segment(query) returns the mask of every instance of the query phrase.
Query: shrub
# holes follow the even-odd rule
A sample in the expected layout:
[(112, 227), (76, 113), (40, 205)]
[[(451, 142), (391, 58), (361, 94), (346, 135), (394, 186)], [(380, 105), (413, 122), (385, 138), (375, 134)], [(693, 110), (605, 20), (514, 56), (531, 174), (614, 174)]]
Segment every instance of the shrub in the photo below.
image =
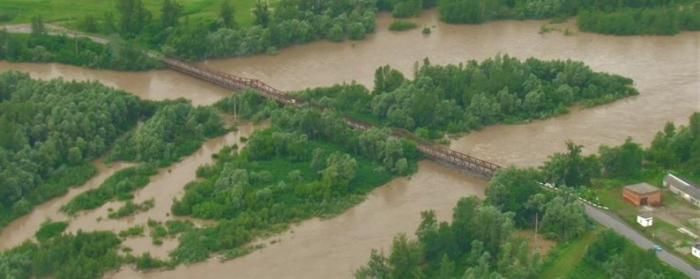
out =
[(390, 24), (389, 29), (389, 30), (394, 31), (403, 31), (415, 28), (417, 27), (417, 24), (413, 22), (404, 20), (395, 20)]

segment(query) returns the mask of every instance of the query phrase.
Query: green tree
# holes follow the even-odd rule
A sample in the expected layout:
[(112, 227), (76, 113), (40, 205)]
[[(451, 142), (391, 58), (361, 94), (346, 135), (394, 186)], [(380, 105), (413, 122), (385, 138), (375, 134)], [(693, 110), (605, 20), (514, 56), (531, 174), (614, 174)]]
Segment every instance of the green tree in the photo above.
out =
[(455, 263), (445, 254), (444, 253), (441, 259), (437, 273), (435, 278), (438, 279), (449, 279), (453, 278), (453, 276), (455, 269)]
[(271, 19), (271, 17), (269, 9), (267, 0), (257, 0), (253, 11), (254, 17), (255, 15), (254, 24), (255, 24), (259, 25), (265, 28), (267, 28)]
[(545, 182), (574, 187), (590, 185), (590, 179), (600, 174), (600, 163), (595, 155), (581, 156), (582, 145), (577, 145), (570, 141), (566, 142), (568, 153), (557, 153), (551, 155), (541, 168), (544, 176)]
[(392, 7), (393, 5), (392, 14), (393, 16), (399, 18), (404, 18), (414, 16), (420, 13), (423, 7), (423, 0), (393, 0)]
[(82, 162), (83, 160), (83, 156), (81, 150), (77, 147), (73, 147), (69, 149), (68, 156), (68, 160), (72, 165), (76, 165)]
[(366, 266), (360, 267), (355, 273), (355, 279), (389, 279), (392, 271), (388, 264), (387, 259), (380, 253), (376, 249), (372, 249), (371, 252), (370, 259)]
[(111, 34), (117, 31), (116, 22), (115, 17), (114, 19), (114, 14), (110, 12), (105, 12), (103, 16), (103, 25), (102, 30), (104, 33)]
[(83, 20), (82, 27), (85, 31), (93, 33), (98, 32), (99, 30), (97, 21), (93, 15), (86, 15)]
[(142, 0), (118, 0), (117, 5), (120, 16), (120, 22), (121, 32), (133, 35), (137, 34), (150, 22), (152, 15), (145, 7)]
[(172, 27), (178, 24), (178, 20), (182, 12), (182, 6), (174, 0), (164, 0), (161, 10), (161, 20), (164, 28)]
[(381, 93), (394, 91), (396, 89), (405, 81), (404, 75), (400, 72), (396, 70), (391, 68), (388, 64), (384, 66), (380, 67), (375, 71), (374, 88), (372, 92), (373, 94), (377, 94)]
[(603, 145), (599, 147), (600, 159), (601, 164), (606, 174), (624, 179), (637, 177), (639, 175), (642, 168), (643, 156), (643, 151), (640, 145), (632, 141), (632, 138), (628, 137), (621, 146), (614, 147), (610, 147)]
[(223, 0), (220, 9), (219, 17), (222, 22), (223, 27), (228, 28), (232, 28), (236, 26), (237, 24), (234, 17), (235, 10), (233, 5), (230, 4), (229, 0)]
[(528, 203), (533, 196), (542, 192), (539, 182), (541, 179), (541, 174), (535, 169), (521, 169), (513, 167), (500, 169), (489, 182), (489, 186), (486, 191), (486, 197), (485, 202), (495, 206), (506, 212), (512, 212), (516, 213), (515, 218), (516, 225), (520, 227), (530, 227), (536, 212), (538, 212), (537, 208), (532, 208), (528, 207)]
[[(562, 241), (568, 241), (577, 237), (585, 231), (586, 225), (586, 215), (583, 204), (579, 201), (575, 195), (566, 193), (553, 199), (547, 203), (545, 213), (542, 222), (542, 229), (548, 234)], [(567, 192), (564, 188), (561, 192)]]
[(419, 243), (414, 240), (408, 240), (405, 234), (401, 233), (394, 237), (391, 254), (388, 259), (389, 264), (393, 267), (391, 274), (391, 278), (395, 278), (416, 279), (423, 278), (423, 274), (420, 265), (423, 260), (423, 252)]
[(37, 37), (42, 36), (46, 34), (46, 31), (41, 15), (36, 15), (32, 17), (31, 24), (31, 35), (35, 37)]

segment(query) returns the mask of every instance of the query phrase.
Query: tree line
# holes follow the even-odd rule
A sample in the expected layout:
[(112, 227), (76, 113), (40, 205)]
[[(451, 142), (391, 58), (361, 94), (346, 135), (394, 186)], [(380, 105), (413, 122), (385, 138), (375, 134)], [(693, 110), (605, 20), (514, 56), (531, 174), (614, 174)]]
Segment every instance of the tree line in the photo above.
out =
[(523, 61), (507, 55), (498, 55), (480, 62), (470, 60), (466, 64), (439, 66), (431, 64), (428, 59), (414, 65), (414, 76), (412, 80), (407, 78), (400, 72), (387, 66), (379, 67), (376, 72), (373, 91), (354, 83), (299, 91), (293, 94), (310, 100), (320, 106), (335, 108), (345, 114), (383, 125), (407, 129), (416, 133), (440, 136), (442, 132), (464, 132), (499, 123), (516, 123), (549, 117), (568, 112), (568, 107), (578, 103), (589, 107), (639, 93), (632, 86), (632, 80), (618, 75), (594, 72), (583, 63), (569, 60), (544, 61), (532, 58)]
[(417, 239), (413, 240), (403, 233), (394, 237), (389, 255), (372, 250), (369, 262), (355, 271), (355, 278), (373, 278), (378, 279), (401, 278), (522, 278), (536, 278), (541, 262), (539, 252), (531, 253), (525, 240), (521, 238), (513, 238), (511, 234), (515, 228), (513, 219), (514, 213), (501, 211), (498, 207), (482, 202), (477, 197), (461, 198), (453, 210), (452, 222), (438, 222), (433, 211), (421, 212), (422, 221), (415, 233)]
[(638, 181), (644, 177), (664, 175), (668, 170), (695, 177), (700, 177), (700, 113), (696, 112), (689, 117), (690, 125), (677, 127), (671, 122), (667, 123), (662, 131), (657, 132), (649, 148), (644, 149), (639, 143), (634, 142), (632, 138), (627, 138), (623, 144), (612, 147), (604, 145), (600, 146), (598, 155), (594, 154), (586, 156), (581, 155), (582, 146), (571, 142), (567, 143), (567, 153), (554, 153), (542, 167), (545, 180), (558, 185), (566, 185), (572, 187), (589, 186), (593, 184), (592, 179), (612, 179), (620, 181)]
[(678, 1), (658, 0), (634, 0), (612, 1), (588, 0), (436, 0), (379, 0), (378, 8), (391, 11), (395, 17), (404, 18), (418, 15), (422, 9), (438, 7), (441, 20), (448, 23), (459, 23), (478, 24), (492, 20), (513, 19), (540, 19), (555, 18), (560, 19), (572, 16), (578, 16), (578, 26), (581, 30), (598, 33), (620, 35), (637, 35), (642, 34), (665, 35), (673, 35), (683, 30), (700, 31), (700, 7), (697, 1), (685, 0)]
[(115, 12), (108, 12), (101, 16), (87, 15), (81, 27), (84, 31), (108, 35), (116, 33), (127, 40), (162, 52), (167, 55), (173, 55), (192, 60), (198, 60), (210, 57), (220, 57), (239, 56), (263, 53), (273, 54), (280, 48), (295, 44), (300, 44), (322, 39), (341, 42), (347, 38), (356, 40), (364, 38), (365, 34), (372, 32), (375, 24), (375, 7), (373, 1), (365, 0), (358, 1), (344, 0), (321, 1), (303, 0), (283, 0), (272, 3), (262, 0), (257, 0), (255, 7), (251, 12), (254, 16), (253, 26), (240, 26), (234, 16), (235, 8), (228, 0), (221, 1), (217, 4), (218, 16), (204, 21), (192, 21), (185, 15), (182, 5), (174, 0), (164, 0), (160, 10), (155, 14), (145, 8), (143, 0), (118, 0)]
[(150, 105), (143, 103), (136, 96), (106, 87), (94, 82), (65, 82), (59, 79), (48, 81), (31, 80), (27, 74), (10, 71), (0, 74), (0, 131), (0, 183), (0, 222), (3, 226), (15, 218), (29, 212), (34, 205), (65, 193), (70, 186), (81, 185), (97, 171), (90, 161), (102, 155), (117, 139), (122, 134), (135, 126), (138, 119), (152, 111)]
[(0, 60), (7, 60), (11, 62), (55, 62), (97, 69), (127, 70), (132, 71), (148, 70), (161, 67), (160, 62), (148, 57), (144, 51), (132, 42), (112, 36), (106, 44), (97, 43), (88, 38), (71, 38), (65, 35), (56, 36), (50, 35), (44, 30), (39, 15), (34, 19), (39, 21), (34, 27), (32, 34), (19, 34), (9, 33), (4, 29), (0, 29)]

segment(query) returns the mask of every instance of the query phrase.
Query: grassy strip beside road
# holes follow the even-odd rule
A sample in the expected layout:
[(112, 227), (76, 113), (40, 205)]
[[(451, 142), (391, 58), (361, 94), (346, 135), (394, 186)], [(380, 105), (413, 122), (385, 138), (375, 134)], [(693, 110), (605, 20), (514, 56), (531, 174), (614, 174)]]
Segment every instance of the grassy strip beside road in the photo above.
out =
[(583, 236), (567, 244), (565, 244), (551, 251), (548, 257), (552, 257), (551, 261), (545, 261), (544, 268), (540, 274), (539, 278), (557, 278), (564, 277), (572, 271), (571, 267), (575, 265), (583, 256), (586, 250), (586, 247), (596, 240), (599, 233), (600, 233), (601, 229), (597, 228), (598, 229), (586, 231)]

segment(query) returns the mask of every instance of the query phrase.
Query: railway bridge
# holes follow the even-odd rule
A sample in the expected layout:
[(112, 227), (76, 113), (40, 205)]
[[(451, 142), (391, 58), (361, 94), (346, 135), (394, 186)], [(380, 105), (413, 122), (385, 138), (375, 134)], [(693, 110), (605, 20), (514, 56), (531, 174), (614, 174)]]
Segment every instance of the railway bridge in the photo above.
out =
[[(199, 66), (173, 57), (164, 57), (163, 62), (169, 68), (220, 86), (233, 91), (241, 92), (247, 89), (251, 89), (263, 97), (275, 100), (277, 102), (284, 105), (300, 106), (307, 104), (315, 107), (305, 100), (293, 97), (258, 80), (236, 76), (203, 66)], [(455, 168), (489, 178), (501, 167), (493, 163), (470, 156), (466, 154), (437, 145), (423, 139), (404, 129), (393, 129), (393, 133), (394, 137), (411, 139), (417, 143), (417, 149), (428, 158)], [(352, 128), (365, 130), (376, 126), (359, 120), (345, 117), (345, 122)]]

